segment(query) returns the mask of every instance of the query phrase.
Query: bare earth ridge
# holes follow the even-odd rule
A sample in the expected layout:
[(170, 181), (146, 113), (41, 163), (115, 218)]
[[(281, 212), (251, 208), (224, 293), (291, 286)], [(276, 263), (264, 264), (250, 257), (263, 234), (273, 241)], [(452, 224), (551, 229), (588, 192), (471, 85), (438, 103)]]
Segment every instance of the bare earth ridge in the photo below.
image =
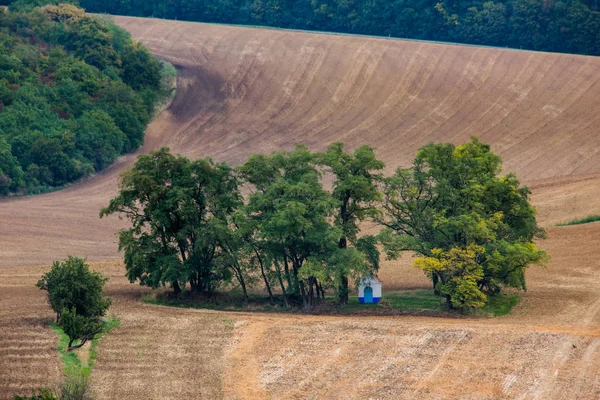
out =
[[(34, 386), (56, 384), (60, 378), (60, 363), (55, 354), (56, 337), (47, 327), (53, 316), (45, 306), (44, 294), (32, 286), (51, 262), (71, 254), (89, 257), (94, 267), (111, 277), (108, 293), (122, 325), (102, 341), (93, 374), (98, 399), (243, 398), (513, 399), (600, 399), (600, 267), (596, 245), (600, 239), (600, 223), (561, 228), (551, 227), (557, 222), (600, 212), (600, 113), (596, 112), (600, 90), (600, 58), (417, 42), (118, 17), (116, 21), (157, 54), (179, 68), (178, 93), (170, 108), (158, 116), (148, 129), (145, 146), (89, 180), (50, 195), (0, 200), (0, 400)], [(419, 147), (431, 141), (462, 143), (475, 134), (503, 156), (506, 172), (513, 171), (531, 187), (542, 225), (549, 226), (548, 239), (540, 244), (554, 257), (547, 270), (532, 269), (528, 274), (529, 290), (510, 316), (493, 319), (477, 319), (287, 316), (185, 310), (143, 305), (138, 296), (147, 291), (125, 281), (117, 250), (116, 230), (125, 225), (116, 218), (98, 219), (98, 212), (116, 192), (118, 174), (134, 161), (136, 155), (165, 145), (189, 157), (209, 156), (234, 163), (243, 162), (249, 154), (291, 147), (302, 142), (319, 151), (332, 141), (342, 141), (352, 148), (364, 143), (374, 146), (390, 171), (409, 162)], [(386, 289), (427, 287), (427, 281), (410, 267), (409, 257), (396, 262), (386, 262), (381, 273)]]

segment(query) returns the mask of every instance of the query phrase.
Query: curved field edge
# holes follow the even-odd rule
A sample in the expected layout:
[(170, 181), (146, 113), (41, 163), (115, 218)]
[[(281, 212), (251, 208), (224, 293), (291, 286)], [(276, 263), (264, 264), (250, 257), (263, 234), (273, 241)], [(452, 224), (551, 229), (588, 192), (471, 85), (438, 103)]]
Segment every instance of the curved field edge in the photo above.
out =
[[(409, 161), (419, 146), (430, 141), (462, 142), (477, 133), (505, 158), (506, 169), (516, 171), (533, 189), (533, 199), (545, 226), (595, 212), (599, 185), (595, 102), (598, 94), (597, 59), (583, 57), (286, 32), (123, 18), (116, 20), (179, 69), (178, 92), (170, 108), (158, 116), (147, 131), (145, 148), (124, 157), (98, 176), (65, 190), (37, 197), (0, 201), (0, 267), (43, 265), (72, 253), (95, 260), (119, 258), (115, 233), (123, 224), (118, 218), (98, 220), (98, 211), (116, 192), (117, 175), (139, 154), (166, 145), (189, 157), (208, 156), (232, 162), (243, 160), (250, 153), (290, 147), (297, 140), (319, 150), (332, 140), (343, 140), (351, 146), (367, 143), (376, 147), (390, 169)], [(554, 257), (546, 270), (528, 270), (528, 290), (510, 314), (492, 322), (403, 317), (394, 319), (370, 317), (356, 321), (343, 317), (255, 315), (166, 308), (141, 304), (138, 298), (147, 291), (127, 282), (118, 261), (94, 262), (94, 266), (111, 277), (107, 295), (115, 299), (114, 312), (123, 324), (102, 342), (94, 370), (95, 388), (101, 398), (164, 398), (172, 396), (233, 398), (247, 390), (259, 397), (293, 398), (312, 394), (333, 397), (428, 398), (459, 397), (465, 390), (480, 398), (598, 398), (600, 301), (597, 291), (600, 265), (592, 242), (600, 240), (598, 223), (548, 229), (548, 239), (540, 245)], [(0, 394), (59, 381), (60, 371), (54, 335), (47, 326), (52, 316), (42, 293), (33, 286), (45, 268), (0, 269), (0, 313), (1, 357)], [(388, 290), (427, 288), (428, 282), (412, 269), (409, 257), (383, 265), (381, 277)]]

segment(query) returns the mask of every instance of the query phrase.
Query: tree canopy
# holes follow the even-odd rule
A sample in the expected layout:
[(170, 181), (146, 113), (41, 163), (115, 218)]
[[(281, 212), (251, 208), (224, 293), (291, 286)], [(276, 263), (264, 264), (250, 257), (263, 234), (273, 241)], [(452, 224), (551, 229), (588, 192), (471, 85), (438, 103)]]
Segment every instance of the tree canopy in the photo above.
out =
[[(377, 180), (381, 177), (376, 173), (384, 168), (384, 163), (376, 158), (373, 149), (368, 146), (361, 146), (352, 154), (345, 152), (343, 144), (338, 142), (330, 145), (327, 150), (321, 157), (320, 163), (326, 167), (326, 172), (334, 175), (332, 195), (335, 202), (334, 217), (335, 226), (342, 232), (337, 245), (342, 249), (346, 249), (349, 244), (356, 246), (359, 232), (359, 223), (374, 215), (376, 202), (382, 198), (377, 186)], [(341, 272), (340, 277), (339, 299), (340, 303), (348, 303), (348, 277)], [(367, 238), (362, 238), (362, 246), (369, 242)]]
[[(600, 55), (600, 14), (597, 0), (476, 0), (464, 1), (448, 0), (434, 1), (426, 0), (378, 0), (366, 1), (350, 0), (160, 0), (80, 0), (80, 4), (90, 12), (208, 22), (273, 26), (273, 27), (366, 34), (417, 39), (436, 40), (537, 50)], [(16, 3), (28, 2), (20, 0)]]
[[(381, 245), (391, 259), (407, 252), (417, 254), (415, 265), (431, 278), (435, 293), (443, 297), (450, 308), (468, 309), (485, 305), (489, 296), (498, 295), (504, 287), (526, 290), (525, 271), (529, 265), (543, 265), (549, 256), (535, 246), (535, 240), (544, 237), (544, 231), (537, 226), (535, 209), (529, 203), (529, 192), (513, 174), (501, 175), (501, 158), (474, 137), (471, 142), (457, 147), (450, 144), (430, 144), (418, 151), (412, 167), (397, 169), (393, 175), (385, 177), (380, 173), (384, 165), (369, 146), (358, 147), (353, 153), (347, 153), (341, 143), (334, 143), (323, 153), (311, 152), (306, 146), (298, 145), (292, 150), (253, 155), (243, 164), (235, 168), (207, 159), (192, 160), (173, 155), (165, 148), (140, 156), (132, 169), (122, 174), (119, 194), (101, 212), (101, 216), (116, 213), (126, 217), (132, 225), (120, 233), (119, 245), (124, 254), (128, 279), (153, 288), (170, 285), (177, 294), (189, 286), (191, 292), (209, 293), (233, 283), (239, 284), (247, 300), (249, 286), (262, 281), (272, 300), (275, 292), (281, 295), (288, 306), (296, 304), (308, 308), (324, 298), (326, 290), (335, 291), (341, 304), (347, 301), (348, 283), (378, 272)], [(384, 227), (376, 237), (360, 233), (361, 221), (372, 220)]]
[(393, 257), (407, 250), (420, 255), (415, 264), (430, 276), (437, 293), (445, 296), (449, 305), (458, 308), (480, 306), (485, 303), (486, 295), (499, 293), (503, 286), (526, 290), (525, 271), (530, 264), (544, 264), (548, 255), (535, 246), (535, 239), (544, 237), (544, 231), (536, 225), (536, 212), (529, 202), (529, 190), (521, 185), (514, 174), (498, 176), (502, 169), (500, 157), (491, 152), (489, 147), (475, 138), (470, 142), (457, 147), (450, 144), (431, 144), (418, 151), (412, 168), (399, 168), (393, 176), (386, 178), (383, 185), (384, 201), (377, 221), (385, 227), (379, 235), (389, 256)]
[(48, 302), (57, 315), (57, 322), (69, 337), (69, 348), (72, 348), (75, 341), (80, 340), (79, 347), (102, 331), (103, 325), (101, 319), (111, 304), (111, 300), (103, 297), (103, 288), (108, 280), (99, 273), (90, 270), (85, 259), (70, 256), (63, 262), (55, 261), (50, 271), (42, 276), (36, 285), (41, 289), (48, 292)]
[(79, 8), (66, 4), (34, 8), (39, 2), (11, 5), (10, 12), (0, 11), (0, 195), (22, 192), (34, 193), (63, 185), (105, 168), (118, 156), (136, 148), (143, 143), (144, 130), (152, 115), (155, 103), (162, 94), (163, 65), (146, 48), (133, 41), (126, 32), (112, 24), (86, 14)]
[(101, 210), (101, 216), (116, 213), (123, 215), (131, 222), (131, 228), (120, 232), (119, 249), (124, 251), (128, 277), (132, 282), (139, 279), (142, 284), (155, 288), (169, 283), (177, 293), (189, 282), (192, 292), (214, 291), (221, 282), (229, 280), (230, 272), (222, 263), (222, 254), (230, 239), (229, 219), (240, 203), (237, 181), (230, 166), (223, 163), (216, 164), (208, 159), (192, 160), (171, 154), (164, 148), (147, 155), (140, 156), (133, 168), (122, 175), (119, 195), (110, 202), (109, 206)]

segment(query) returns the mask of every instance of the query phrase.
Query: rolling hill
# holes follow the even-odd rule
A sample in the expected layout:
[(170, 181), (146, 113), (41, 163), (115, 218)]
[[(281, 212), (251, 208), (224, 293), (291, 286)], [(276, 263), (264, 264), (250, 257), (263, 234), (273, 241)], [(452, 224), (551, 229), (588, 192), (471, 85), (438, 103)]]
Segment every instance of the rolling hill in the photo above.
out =
[[(594, 191), (565, 214), (563, 204), (572, 203), (568, 193), (562, 199), (543, 197), (543, 192), (568, 183), (573, 175), (586, 175), (583, 198), (597, 180), (596, 173), (600, 173), (600, 115), (597, 111), (597, 100), (600, 96), (600, 58), (338, 35), (331, 35), (121, 17), (115, 21), (131, 32), (133, 38), (146, 44), (155, 54), (173, 63), (179, 70), (178, 93), (170, 108), (156, 119), (147, 132), (142, 153), (164, 145), (189, 157), (209, 156), (234, 163), (242, 162), (249, 154), (291, 147), (295, 143), (303, 143), (320, 150), (332, 141), (343, 141), (351, 147), (365, 143), (373, 145), (390, 170), (409, 163), (418, 148), (431, 141), (462, 142), (476, 134), (503, 157), (506, 171), (512, 171), (536, 189), (536, 180), (546, 179), (533, 194), (544, 223), (585, 215), (593, 205)], [(0, 251), (0, 267), (45, 264), (70, 252), (100, 259), (117, 257), (115, 232), (121, 225), (117, 219), (98, 220), (98, 211), (116, 192), (117, 174), (134, 160), (135, 154), (124, 157), (106, 171), (73, 188), (46, 195), (0, 201), (0, 241), (5, 244)], [(562, 213), (558, 216), (545, 211), (545, 203)]]
[[(42, 269), (13, 267), (45, 265), (70, 253), (98, 260), (118, 259), (116, 231), (124, 223), (115, 218), (99, 220), (98, 212), (116, 192), (118, 174), (134, 161), (136, 155), (165, 145), (189, 157), (207, 156), (239, 164), (250, 154), (288, 148), (298, 141), (318, 150), (333, 141), (343, 141), (352, 147), (365, 143), (374, 146), (390, 170), (408, 164), (419, 147), (431, 141), (461, 143), (476, 134), (504, 158), (506, 172), (513, 171), (529, 185), (543, 225), (550, 227), (544, 246), (553, 257), (547, 271), (532, 269), (528, 274), (529, 290), (512, 314), (499, 320), (406, 317), (398, 319), (371, 317), (355, 320), (333, 317), (260, 315), (165, 309), (142, 304), (135, 300), (145, 291), (126, 282), (118, 261), (104, 261), (93, 264), (111, 276), (109, 292), (123, 325), (103, 341), (93, 379), (101, 398), (142, 398), (151, 392), (156, 399), (176, 394), (185, 397), (307, 398), (310, 394), (338, 398), (525, 398), (530, 399), (599, 398), (600, 268), (595, 245), (600, 237), (600, 223), (560, 228), (550, 226), (560, 221), (598, 212), (600, 189), (600, 114), (597, 106), (600, 95), (600, 58), (406, 41), (118, 17), (114, 20), (158, 55), (179, 68), (178, 93), (170, 107), (150, 125), (143, 149), (123, 157), (102, 173), (68, 189), (44, 195), (0, 200), (0, 269), (0, 298), (0, 334), (15, 342), (2, 350), (6, 360), (19, 359), (18, 368), (38, 371), (36, 377), (18, 385), (0, 377), (0, 391), (56, 378), (57, 365), (45, 363), (52, 355), (43, 322), (49, 314), (39, 308), (44, 296), (32, 286)], [(402, 289), (425, 284), (411, 272), (408, 259), (383, 266), (382, 277), (387, 289)], [(35, 349), (19, 342), (19, 330), (25, 326), (38, 341)], [(200, 353), (216, 366), (207, 369), (193, 357)], [(189, 326), (206, 337), (217, 331), (206, 343), (190, 334)]]

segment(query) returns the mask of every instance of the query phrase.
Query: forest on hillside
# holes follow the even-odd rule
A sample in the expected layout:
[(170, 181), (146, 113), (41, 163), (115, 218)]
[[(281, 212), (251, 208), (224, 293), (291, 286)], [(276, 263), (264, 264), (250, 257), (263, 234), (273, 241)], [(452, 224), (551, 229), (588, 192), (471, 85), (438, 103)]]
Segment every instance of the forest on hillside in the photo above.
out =
[(36, 193), (67, 184), (105, 168), (118, 156), (139, 147), (143, 143), (145, 128), (150, 120), (156, 103), (162, 95), (162, 81), (164, 66), (144, 47), (133, 41), (125, 31), (115, 25), (85, 14), (83, 10), (71, 5), (49, 5), (43, 8), (0, 10), (0, 195), (15, 193)]
[(80, 0), (80, 5), (91, 12), (208, 22), (270, 26), (274, 27), (388, 36), (403, 38), (434, 40), (548, 51), (594, 55), (600, 55), (600, 14), (598, 10), (598, 0), (471, 0), (467, 1), (449, 0)]

